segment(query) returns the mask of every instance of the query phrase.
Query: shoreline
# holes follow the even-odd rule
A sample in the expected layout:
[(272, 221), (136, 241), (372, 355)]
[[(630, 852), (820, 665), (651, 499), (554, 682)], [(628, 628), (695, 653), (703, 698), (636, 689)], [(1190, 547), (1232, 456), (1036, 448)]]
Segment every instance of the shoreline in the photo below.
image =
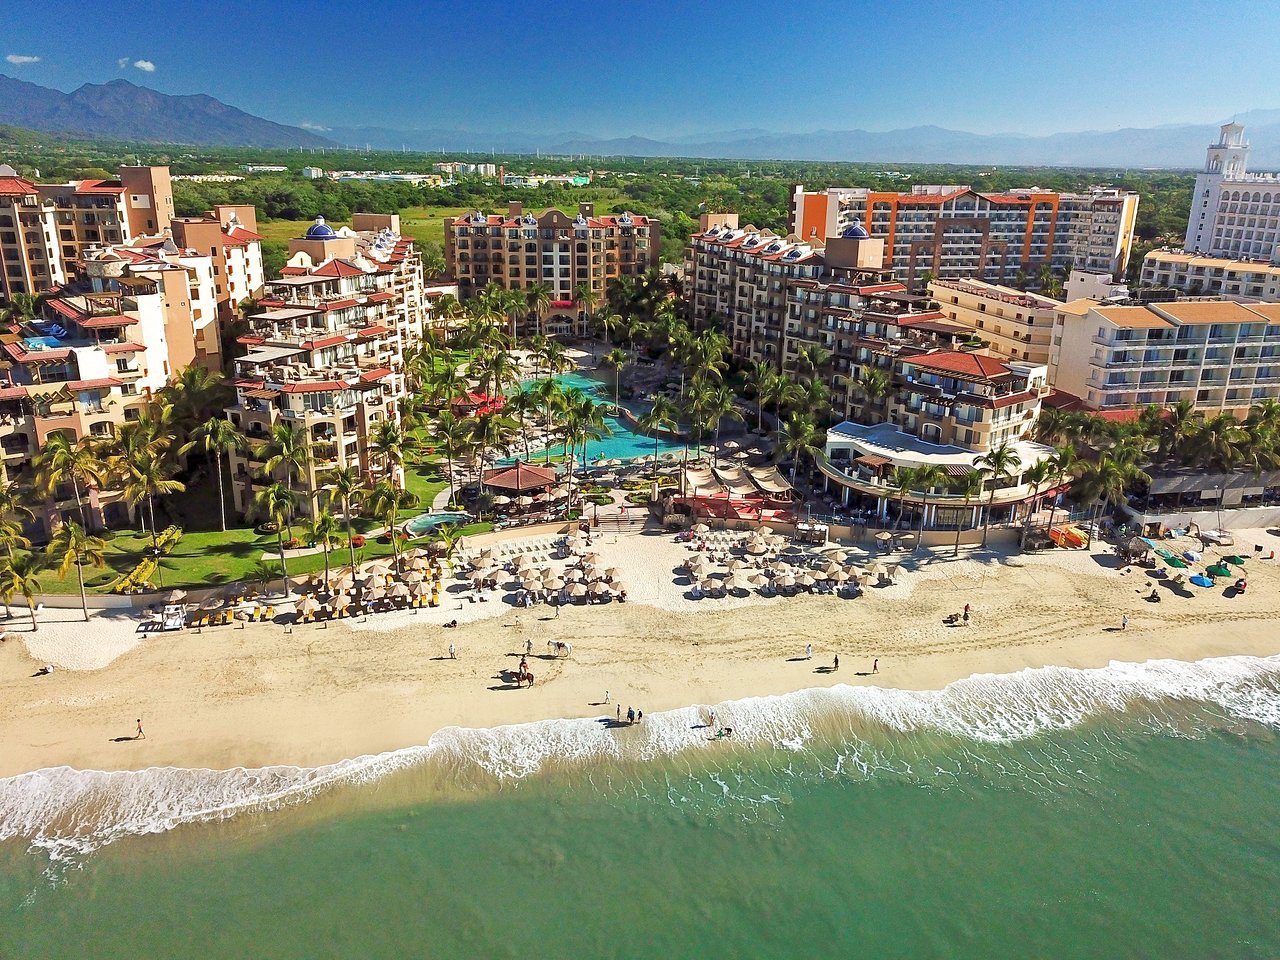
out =
[[(655, 602), (567, 607), (558, 618), (548, 606), (519, 610), (501, 603), (376, 618), (364, 624), (287, 628), (271, 625), (135, 638), (111, 656), (106, 622), (46, 624), (35, 634), (12, 631), (0, 651), (1, 778), (59, 766), (109, 771), (161, 767), (223, 769), (284, 765), (310, 767), (422, 745), (446, 728), (482, 729), (554, 719), (611, 718), (631, 705), (649, 713), (838, 685), (938, 691), (957, 679), (1049, 666), (1095, 668), (1113, 663), (1280, 655), (1280, 614), (1269, 602), (1280, 575), (1274, 564), (1251, 560), (1247, 595), (1230, 599), (1212, 591), (1145, 604), (1146, 571), (1122, 574), (1097, 562), (1102, 554), (1066, 554), (938, 562), (905, 575), (903, 582), (852, 601), (812, 596), (692, 602), (655, 595)], [(44, 662), (25, 648), (43, 653), (64, 642), (100, 645), (92, 667), (30, 676)], [(534, 642), (529, 665), (538, 678), (532, 689), (515, 689), (499, 672), (514, 668), (526, 640)], [(973, 627), (947, 627), (942, 618), (970, 601), (975, 607)], [(574, 643), (572, 658), (549, 657), (547, 639)], [(431, 621), (462, 612), (470, 617), (455, 630), (443, 630)], [(129, 740), (141, 716), (148, 739)], [(456, 661), (445, 653), (451, 640), (459, 647)], [(828, 672), (836, 652), (841, 658), (840, 672)], [(815, 644), (812, 661), (802, 659), (808, 642)], [(1125, 613), (1132, 618), (1127, 631), (1118, 628)]]

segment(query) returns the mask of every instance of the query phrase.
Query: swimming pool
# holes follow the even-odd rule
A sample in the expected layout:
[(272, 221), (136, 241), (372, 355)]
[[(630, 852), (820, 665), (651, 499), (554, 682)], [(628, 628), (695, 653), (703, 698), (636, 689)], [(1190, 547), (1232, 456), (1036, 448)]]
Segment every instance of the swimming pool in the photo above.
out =
[(24, 342), (26, 347), (29, 351), (35, 351), (47, 349), (56, 349), (62, 346), (62, 342), (57, 338), (52, 336), (26, 337)]
[(404, 529), (412, 536), (420, 536), (433, 531), (442, 526), (459, 525), (469, 522), (472, 518), (468, 513), (456, 511), (431, 511), (415, 517), (406, 522)]
[[(586, 457), (588, 461), (603, 459), (632, 460), (655, 454), (655, 438), (641, 432), (626, 420), (606, 414), (605, 423), (612, 432), (610, 436), (587, 442)], [(564, 389), (579, 389), (598, 401), (612, 402), (612, 386), (578, 372), (558, 374), (554, 379)], [(663, 437), (657, 440), (657, 455), (672, 454), (684, 451), (683, 442)], [(647, 410), (647, 405), (623, 401), (621, 405), (639, 416)], [(564, 444), (558, 444), (551, 449), (552, 456), (564, 456)], [(531, 390), (538, 380), (522, 383), (522, 390)], [(513, 462), (515, 458), (511, 457), (501, 462)], [(579, 449), (578, 456), (583, 456)]]

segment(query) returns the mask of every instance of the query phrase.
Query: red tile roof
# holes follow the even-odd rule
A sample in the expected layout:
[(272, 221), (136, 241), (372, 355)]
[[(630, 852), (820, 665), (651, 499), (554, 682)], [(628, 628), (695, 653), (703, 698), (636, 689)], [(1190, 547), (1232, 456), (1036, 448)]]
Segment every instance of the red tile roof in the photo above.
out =
[(345, 298), (343, 299), (328, 302), (321, 305), (321, 309), (326, 311), (331, 310), (349, 308), (347, 307), (357, 306), (359, 302), (354, 298)]
[(80, 317), (76, 322), (83, 327), (89, 329), (109, 328), (134, 325), (140, 322), (138, 318), (119, 314), (117, 315)]
[(518, 460), (513, 466), (496, 468), (487, 472), (482, 481), (484, 485), (517, 492), (528, 490), (542, 489), (553, 485), (556, 481), (557, 475), (554, 469), (533, 466)]
[(311, 275), (326, 277), (346, 277), (363, 276), (365, 271), (347, 261), (339, 259), (333, 259), (317, 268), (310, 270)]
[(370, 371), (364, 372), (360, 374), (360, 380), (366, 382), (370, 382), (378, 380), (390, 375), (393, 371), (389, 368), (382, 367)]
[(18, 384), (17, 386), (7, 386), (0, 389), (0, 400), (16, 399), (28, 396), (27, 388)]
[(84, 180), (75, 185), (75, 192), (81, 194), (123, 194), (125, 190), (124, 186), (117, 181), (93, 180)]
[(124, 381), (114, 378), (104, 378), (69, 382), (67, 385), (68, 389), (81, 391), (121, 386)]
[(921, 367), (971, 377), (985, 379), (993, 379), (1008, 375), (1010, 371), (1005, 361), (998, 357), (988, 355), (958, 351), (941, 351), (907, 358), (905, 362)]
[(234, 231), (228, 232), (224, 232), (224, 243), (237, 246), (246, 246), (252, 242), (260, 242), (265, 238), (242, 227), (238, 227)]
[(39, 193), (34, 183), (22, 177), (0, 177), (0, 195), (31, 195)]
[(102, 346), (103, 352), (107, 354), (142, 352), (146, 349), (143, 345), (131, 342), (122, 342), (113, 344), (106, 344)]
[(357, 336), (362, 339), (382, 335), (390, 332), (390, 328), (382, 325), (377, 325), (360, 329)]
[(347, 336), (343, 334), (337, 334), (315, 340), (307, 341), (303, 342), (303, 348), (309, 350), (315, 350), (347, 342)]
[(316, 381), (318, 382), (295, 383), (283, 384), (280, 388), (283, 393), (306, 393), (329, 392), (345, 389), (349, 386), (343, 381)]

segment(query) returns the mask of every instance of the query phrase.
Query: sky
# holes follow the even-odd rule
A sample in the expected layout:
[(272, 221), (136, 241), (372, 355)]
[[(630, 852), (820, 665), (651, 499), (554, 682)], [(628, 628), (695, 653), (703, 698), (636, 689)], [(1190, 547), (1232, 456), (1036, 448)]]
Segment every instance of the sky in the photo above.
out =
[[(525, 2), (402, 0), (228, 0), (177, 4), (135, 0), (120, 8), (82, 0), (43, 0), (23, 6), (29, 15), (0, 17), (0, 72), (64, 91), (120, 77), (171, 94), (204, 93), (271, 120), (314, 127), (380, 126), (401, 129), (573, 132), (596, 136), (692, 137), (744, 129), (796, 132), (830, 129), (886, 130), (928, 124), (981, 133), (1033, 134), (1220, 121), (1247, 110), (1280, 108), (1280, 2), (1029, 0), (789, 2)], [(169, 29), (138, 29), (149, 20)]]

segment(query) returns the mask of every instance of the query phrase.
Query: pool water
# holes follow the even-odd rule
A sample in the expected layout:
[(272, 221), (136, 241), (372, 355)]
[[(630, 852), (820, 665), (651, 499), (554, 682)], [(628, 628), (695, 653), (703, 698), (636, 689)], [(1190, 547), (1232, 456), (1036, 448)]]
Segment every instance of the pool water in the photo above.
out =
[(406, 522), (405, 528), (412, 536), (420, 536), (430, 532), (442, 526), (466, 524), (472, 519), (470, 515), (464, 512), (452, 511), (433, 511), (419, 515)]
[(38, 337), (29, 337), (25, 339), (25, 344), (28, 350), (53, 349), (59, 348), (62, 344), (58, 338), (51, 336), (42, 336)]
[[(605, 416), (605, 423), (613, 433), (601, 439), (588, 441), (586, 455), (588, 461), (603, 459), (632, 460), (655, 454), (655, 438), (639, 431), (627, 421), (613, 416)], [(612, 388), (610, 384), (591, 378), (577, 371), (558, 375), (554, 378), (563, 390), (578, 389), (600, 401), (612, 402)], [(656, 449), (657, 455), (683, 453), (683, 442), (658, 437)], [(622, 405), (638, 415), (647, 410), (647, 405), (623, 401)], [(550, 448), (552, 457), (563, 456), (565, 452), (563, 443)], [(526, 381), (521, 388), (527, 390), (531, 389), (537, 381)], [(511, 457), (502, 462), (513, 462), (515, 458)]]

